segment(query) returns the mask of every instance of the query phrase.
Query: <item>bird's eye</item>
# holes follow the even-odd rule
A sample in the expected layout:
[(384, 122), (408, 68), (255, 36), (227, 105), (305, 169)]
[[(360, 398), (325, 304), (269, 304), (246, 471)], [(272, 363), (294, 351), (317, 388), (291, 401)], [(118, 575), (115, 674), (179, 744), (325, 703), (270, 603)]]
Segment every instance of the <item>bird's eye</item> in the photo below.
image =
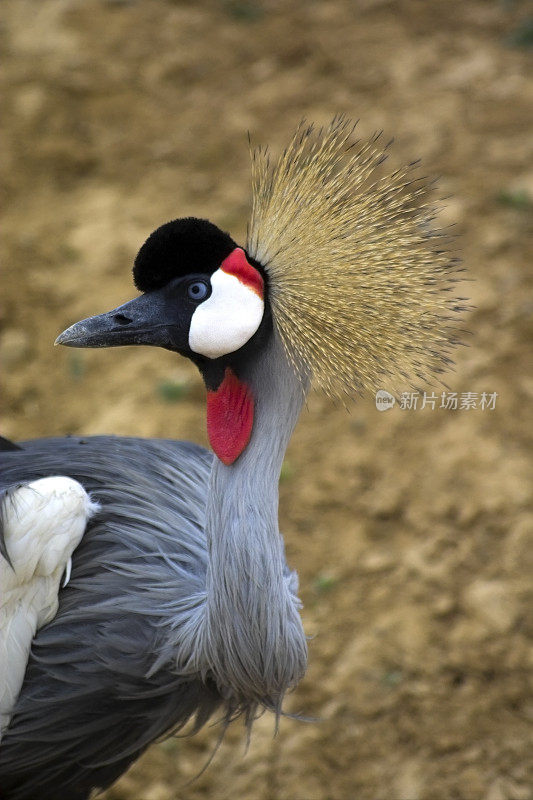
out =
[(207, 297), (209, 290), (208, 285), (203, 281), (194, 281), (188, 285), (187, 290), (188, 295), (191, 300), (199, 302), (203, 300)]

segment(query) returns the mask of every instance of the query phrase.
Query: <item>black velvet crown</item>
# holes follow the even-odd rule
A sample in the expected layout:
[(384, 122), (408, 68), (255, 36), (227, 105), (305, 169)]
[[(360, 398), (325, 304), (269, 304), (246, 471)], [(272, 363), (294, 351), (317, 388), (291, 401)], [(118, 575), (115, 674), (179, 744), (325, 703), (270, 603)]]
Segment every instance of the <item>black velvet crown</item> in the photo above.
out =
[(221, 262), (238, 246), (229, 235), (207, 220), (192, 217), (188, 217), (167, 222), (155, 230), (141, 247), (135, 259), (133, 273), (135, 285), (140, 291), (145, 292), (161, 288), (174, 278), (191, 273), (202, 273), (211, 274), (219, 267)]

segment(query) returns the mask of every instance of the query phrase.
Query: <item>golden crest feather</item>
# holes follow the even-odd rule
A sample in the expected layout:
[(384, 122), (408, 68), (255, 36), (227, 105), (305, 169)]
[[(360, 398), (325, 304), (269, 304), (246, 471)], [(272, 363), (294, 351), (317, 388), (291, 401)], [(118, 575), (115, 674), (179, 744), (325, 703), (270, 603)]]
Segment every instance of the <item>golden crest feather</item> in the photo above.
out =
[(458, 279), (458, 259), (451, 257), (446, 245), (447, 233), (433, 229), (433, 184), (417, 175), (415, 163), (386, 173), (380, 170), (388, 146), (381, 146), (379, 133), (366, 141), (353, 140), (354, 123), (339, 116), (324, 130), (301, 124), (278, 161), (273, 163), (267, 150), (258, 146), (252, 150), (252, 210), (247, 239), (246, 251), (264, 267), (268, 277), (269, 295), (275, 323), (289, 358), (297, 370), (308, 375), (332, 397), (386, 386), (392, 388), (416, 381), (427, 383), (451, 365), (449, 354), (457, 342), (453, 317), (465, 308), (461, 298), (453, 297), (452, 287)]

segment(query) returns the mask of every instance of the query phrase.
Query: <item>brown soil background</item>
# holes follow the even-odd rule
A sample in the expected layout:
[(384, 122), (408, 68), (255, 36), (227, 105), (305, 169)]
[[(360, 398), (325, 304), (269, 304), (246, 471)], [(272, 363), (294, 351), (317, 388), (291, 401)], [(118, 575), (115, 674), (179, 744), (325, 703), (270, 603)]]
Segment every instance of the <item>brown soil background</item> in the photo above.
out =
[(526, 253), (533, 194), (532, 85), (526, 78), (530, 52), (516, 44), (527, 6), (521, 3), (364, 0), (290, 3), (246, 0), (218, 2), (4, 0), (4, 268), (2, 284), (3, 434), (18, 439), (62, 433), (113, 433), (188, 438), (205, 443), (203, 389), (193, 369), (169, 353), (148, 350), (72, 351), (52, 348), (56, 334), (75, 320), (118, 304), (133, 295), (129, 269), (135, 252), (149, 232), (164, 220), (187, 214), (207, 216), (242, 240), (250, 197), (246, 134), (279, 148), (302, 116), (323, 123), (340, 110), (360, 119), (363, 134), (382, 128), (396, 139), (396, 159), (420, 158), (450, 197), (441, 215), (446, 223), (457, 221), (475, 309), (469, 318), (470, 348), (461, 350), (448, 382), (453, 391), (498, 392), (495, 411), (377, 411), (372, 398), (357, 402), (349, 415), (319, 395), (312, 396), (291, 444), (281, 486), (281, 518), (290, 564), (299, 570), (306, 629), (312, 636), (308, 674), (285, 708), (316, 718), (314, 723), (283, 718), (277, 738), (270, 715), (258, 720), (247, 755), (240, 723), (233, 726), (208, 770), (191, 783), (217, 742), (217, 728), (207, 728), (194, 738), (157, 744), (104, 796), (111, 800), (223, 800), (525, 800), (532, 797), (531, 615), (532, 468), (531, 253)]

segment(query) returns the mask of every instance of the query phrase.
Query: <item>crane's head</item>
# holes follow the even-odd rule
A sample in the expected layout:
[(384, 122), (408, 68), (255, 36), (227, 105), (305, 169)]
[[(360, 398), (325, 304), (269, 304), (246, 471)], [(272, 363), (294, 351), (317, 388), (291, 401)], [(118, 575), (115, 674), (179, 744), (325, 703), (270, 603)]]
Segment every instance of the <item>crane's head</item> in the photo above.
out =
[(201, 370), (208, 390), (208, 432), (213, 449), (222, 461), (230, 465), (246, 447), (252, 430), (254, 399), (245, 379), (246, 367), (273, 334), (278, 336), (297, 376), (306, 382), (309, 376), (333, 396), (344, 396), (386, 385), (391, 388), (408, 381), (428, 382), (450, 365), (449, 353), (457, 342), (453, 317), (466, 306), (451, 292), (460, 270), (445, 246), (446, 236), (433, 226), (432, 184), (416, 175), (414, 163), (394, 171), (379, 172), (387, 148), (379, 145), (379, 135), (362, 142), (352, 140), (354, 126), (347, 119), (337, 117), (325, 131), (301, 125), (278, 161), (272, 164), (267, 150), (256, 148), (252, 153), (253, 209), (245, 248), (239, 247), (229, 235), (207, 221), (193, 218), (174, 220), (157, 229), (142, 246), (135, 260), (134, 280), (142, 295), (111, 312), (76, 323), (57, 338), (57, 343), (80, 347), (92, 347), (140, 344), (161, 346), (191, 358)]
[(272, 322), (267, 296), (267, 277), (260, 265), (233, 241), (231, 237), (209, 221), (195, 218), (184, 218), (168, 222), (153, 232), (142, 246), (136, 257), (133, 270), (135, 285), (143, 294), (111, 311), (76, 323), (61, 334), (55, 343), (76, 347), (109, 347), (127, 345), (152, 345), (171, 350), (189, 358), (199, 367), (208, 390), (208, 430), (214, 450), (224, 463), (233, 463), (249, 441), (253, 420), (253, 401), (251, 390), (242, 377), (246, 365), (272, 332)]

